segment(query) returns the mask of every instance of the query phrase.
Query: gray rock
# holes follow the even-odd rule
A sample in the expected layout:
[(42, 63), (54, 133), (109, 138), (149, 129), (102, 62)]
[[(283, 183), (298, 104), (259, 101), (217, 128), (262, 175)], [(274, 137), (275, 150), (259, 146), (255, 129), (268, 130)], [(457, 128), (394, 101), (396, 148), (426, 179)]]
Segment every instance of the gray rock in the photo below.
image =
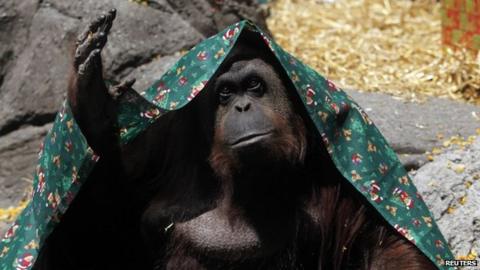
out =
[[(171, 7), (200, 32), (207, 37), (215, 34), (226, 27), (242, 19), (248, 19), (258, 24), (262, 29), (267, 30), (266, 24), (264, 19), (266, 15), (258, 3), (253, 0), (221, 0), (223, 1), (213, 0), (204, 1), (198, 0), (167, 0)], [(153, 3), (157, 1), (149, 1)]]
[(34, 14), (35, 14), (37, 7), (37, 1), (33, 0), (18, 1), (12, 0), (4, 0), (0, 2), (0, 87), (4, 79), (4, 77), (11, 66), (14, 62), (18, 54), (26, 44), (28, 36), (28, 29)]
[[(417, 168), (428, 162), (424, 153), (432, 150), (432, 148), (440, 146), (444, 140), (456, 135), (467, 137), (476, 133), (476, 128), (480, 128), (480, 107), (473, 105), (445, 99), (435, 98), (431, 98), (423, 104), (409, 102), (405, 102), (383, 93), (363, 93), (352, 90), (347, 90), (347, 92), (367, 113), (399, 156), (403, 163), (408, 168)], [(440, 133), (444, 135), (444, 139), (440, 140), (436, 136)]]
[[(472, 249), (478, 252), (480, 247), (480, 138), (479, 136), (471, 146), (463, 150), (452, 148), (435, 157), (435, 160), (425, 165), (415, 172), (411, 173), (414, 182), (432, 213), (441, 230), (455, 255), (467, 255)], [(461, 169), (465, 166), (464, 170)]]
[(43, 124), (52, 120), (55, 113), (64, 97), (66, 90), (70, 66), (68, 45), (76, 33), (77, 20), (65, 16), (51, 8), (41, 8), (35, 14), (29, 29), (30, 39), (24, 50), (20, 54), (6, 76), (0, 92), (0, 131), (4, 134), (18, 127), (23, 123)]
[(141, 92), (145, 90), (152, 84), (157, 80), (180, 58), (180, 54), (176, 54), (157, 58), (151, 62), (141, 66), (136, 69), (127, 76), (127, 78), (135, 78), (136, 82), (133, 88), (139, 92)]

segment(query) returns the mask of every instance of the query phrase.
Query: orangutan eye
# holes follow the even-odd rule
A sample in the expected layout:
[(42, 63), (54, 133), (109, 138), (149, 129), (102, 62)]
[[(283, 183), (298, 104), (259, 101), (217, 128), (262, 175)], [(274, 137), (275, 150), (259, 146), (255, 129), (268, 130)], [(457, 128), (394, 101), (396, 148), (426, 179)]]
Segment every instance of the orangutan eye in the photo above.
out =
[(260, 81), (256, 78), (254, 77), (249, 80), (247, 85), (248, 89), (251, 89), (256, 88), (260, 86)]
[(227, 102), (231, 96), (232, 94), (232, 90), (227, 86), (223, 86), (219, 89), (218, 93), (220, 102), (223, 104)]
[(246, 85), (247, 87), (247, 91), (252, 93), (258, 96), (262, 96), (264, 93), (264, 89), (262, 81), (258, 78), (256, 77), (252, 77), (250, 78), (249, 78)]

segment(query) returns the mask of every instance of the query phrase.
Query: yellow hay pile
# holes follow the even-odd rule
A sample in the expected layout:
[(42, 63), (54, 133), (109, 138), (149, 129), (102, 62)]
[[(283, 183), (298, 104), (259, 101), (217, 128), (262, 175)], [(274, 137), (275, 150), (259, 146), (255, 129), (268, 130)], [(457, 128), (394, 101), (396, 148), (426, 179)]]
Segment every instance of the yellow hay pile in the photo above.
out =
[(427, 96), (449, 97), (458, 100), (462, 99), (480, 105), (480, 54), (460, 50), (454, 51), (441, 45), (441, 4), (435, 1), (379, 0), (338, 0), (334, 1), (308, 0), (276, 0), (271, 5), (271, 15), (268, 20), (268, 25), (277, 41), (290, 52), (321, 73), (339, 83), (342, 87), (362, 90), (386, 92), (406, 99), (420, 101)]

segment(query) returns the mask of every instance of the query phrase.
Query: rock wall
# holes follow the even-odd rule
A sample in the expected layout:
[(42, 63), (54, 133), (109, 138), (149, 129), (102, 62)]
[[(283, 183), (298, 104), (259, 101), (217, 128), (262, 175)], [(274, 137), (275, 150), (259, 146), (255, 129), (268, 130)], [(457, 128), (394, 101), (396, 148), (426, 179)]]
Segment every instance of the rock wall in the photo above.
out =
[(453, 146), (447, 149), (440, 155), (436, 156), (434, 161), (424, 165), (417, 171), (412, 173), (415, 183), (418, 189), (423, 196), (435, 219), (451, 247), (454, 254), (464, 256), (480, 252), (480, 139), (480, 135), (471, 145), (462, 150), (457, 147)]

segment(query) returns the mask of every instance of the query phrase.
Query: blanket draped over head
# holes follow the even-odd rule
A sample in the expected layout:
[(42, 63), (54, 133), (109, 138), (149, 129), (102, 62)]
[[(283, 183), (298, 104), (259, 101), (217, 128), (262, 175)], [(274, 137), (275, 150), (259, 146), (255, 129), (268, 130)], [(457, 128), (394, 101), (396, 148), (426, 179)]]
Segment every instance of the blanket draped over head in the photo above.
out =
[[(251, 30), (262, 38), (258, 46), (268, 46), (285, 70), (292, 82), (298, 95), (321, 137), (336, 167), (347, 181), (356, 188), (392, 227), (415, 245), (441, 269), (448, 269), (442, 261), (453, 259), (453, 255), (429, 211), (393, 150), (366, 114), (345, 92), (285, 51), (263, 32), (249, 21), (242, 21), (231, 26), (197, 45), (181, 58), (176, 64), (148, 89), (140, 94), (130, 90), (120, 99), (118, 121), (121, 144), (126, 144), (147, 128), (167, 111), (179, 109), (189, 103), (203, 88), (229, 54), (242, 32)], [(42, 143), (34, 178), (34, 184), (29, 204), (7, 232), (0, 245), (0, 270), (30, 269), (47, 237), (59, 222), (97, 162), (102, 157), (95, 154), (88, 144), (76, 122), (66, 101), (57, 116), (54, 125)]]

